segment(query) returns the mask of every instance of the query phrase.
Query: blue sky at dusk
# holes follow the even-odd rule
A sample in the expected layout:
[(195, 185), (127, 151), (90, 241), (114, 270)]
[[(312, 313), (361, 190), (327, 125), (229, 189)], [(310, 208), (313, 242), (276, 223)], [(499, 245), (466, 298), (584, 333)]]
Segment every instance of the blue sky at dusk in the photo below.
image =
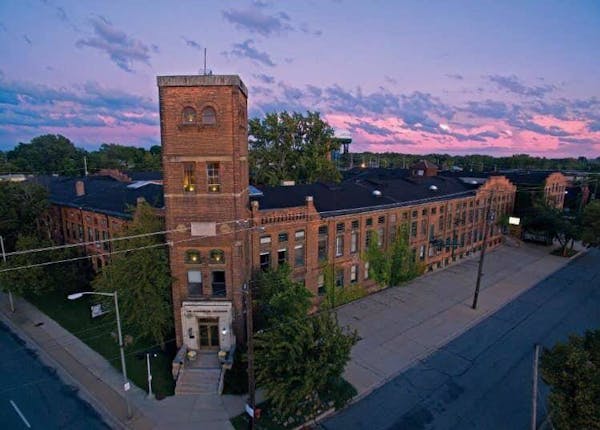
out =
[(156, 75), (195, 74), (202, 71), (204, 47), (208, 49), (208, 67), (214, 74), (239, 74), (249, 88), (250, 117), (281, 110), (318, 110), (333, 127), (352, 133), (354, 151), (481, 153), (496, 155), (523, 153), (546, 156), (600, 156), (600, 1), (386, 1), (316, 0), (276, 2), (264, 1), (112, 1), (2, 0), (0, 10), (0, 149), (7, 149), (43, 133), (63, 133), (77, 145), (92, 149), (105, 142), (148, 147), (160, 143)]

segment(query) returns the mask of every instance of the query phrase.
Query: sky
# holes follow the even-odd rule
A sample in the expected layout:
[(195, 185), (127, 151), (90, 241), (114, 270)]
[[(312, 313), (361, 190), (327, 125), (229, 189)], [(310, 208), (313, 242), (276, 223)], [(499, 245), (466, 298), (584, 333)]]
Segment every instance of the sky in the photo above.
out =
[(600, 157), (600, 2), (596, 0), (563, 1), (545, 0), (467, 1), (355, 0), (240, 1), (140, 1), (0, 0), (0, 151), (45, 133), (64, 134), (80, 147), (94, 149), (104, 142), (147, 147), (160, 143), (156, 76), (203, 73), (203, 51), (207, 48), (207, 68), (215, 74), (239, 74), (249, 89), (249, 117), (282, 110), (295, 111), (317, 110), (338, 132), (348, 131), (353, 139), (351, 151), (509, 155), (519, 153), (550, 157)]

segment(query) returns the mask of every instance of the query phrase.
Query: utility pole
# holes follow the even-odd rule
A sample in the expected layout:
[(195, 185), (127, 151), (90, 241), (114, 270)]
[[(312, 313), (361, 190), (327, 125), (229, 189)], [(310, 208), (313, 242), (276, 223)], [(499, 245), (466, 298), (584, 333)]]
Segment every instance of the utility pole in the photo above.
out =
[(246, 325), (248, 368), (248, 406), (247, 411), (249, 415), (249, 429), (251, 430), (255, 428), (255, 412), (256, 408), (255, 401), (255, 384), (254, 361), (253, 329), (252, 294), (251, 287), (247, 284), (244, 284), (243, 290), (245, 294), (246, 321)]
[(87, 161), (87, 157), (84, 156), (83, 160), (84, 162), (84, 176), (88, 177)]
[(533, 369), (532, 392), (532, 405), (531, 426), (531, 430), (537, 430), (537, 404), (538, 382), (538, 374), (539, 352), (540, 347), (539, 344), (535, 344), (534, 352)]
[(490, 197), (490, 204), (487, 211), (484, 223), (484, 231), (483, 244), (481, 252), (479, 261), (477, 278), (475, 291), (474, 294), (472, 306), (472, 310), (477, 308), (478, 299), (480, 288), (482, 273), (484, 259), (485, 253), (487, 247), (488, 227), (488, 221), (493, 221), (494, 217), (494, 214), (492, 209), (494, 192), (492, 190)]
[[(12, 293), (8, 285), (7, 287), (10, 306), (11, 312), (15, 313), (14, 303)], [(3, 263), (6, 264), (6, 256), (3, 238), (4, 237), (0, 236), (0, 246), (2, 254)]]

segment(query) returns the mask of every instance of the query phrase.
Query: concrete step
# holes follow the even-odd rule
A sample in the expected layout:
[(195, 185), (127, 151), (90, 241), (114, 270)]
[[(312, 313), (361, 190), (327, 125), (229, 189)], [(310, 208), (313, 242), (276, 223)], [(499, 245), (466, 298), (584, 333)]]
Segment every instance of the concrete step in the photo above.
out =
[(200, 368), (194, 368), (192, 369), (184, 368), (180, 374), (177, 381), (175, 391), (176, 395), (209, 394), (214, 394), (218, 391), (221, 369), (210, 368), (206, 369)]

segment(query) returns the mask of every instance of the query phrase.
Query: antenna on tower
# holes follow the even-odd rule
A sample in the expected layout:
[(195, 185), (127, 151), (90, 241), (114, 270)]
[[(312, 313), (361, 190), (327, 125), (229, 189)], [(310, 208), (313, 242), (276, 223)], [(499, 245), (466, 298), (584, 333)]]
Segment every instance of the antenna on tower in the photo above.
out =
[(204, 48), (204, 60), (203, 75), (212, 75), (212, 70), (208, 69), (207, 68), (207, 50), (208, 49)]

